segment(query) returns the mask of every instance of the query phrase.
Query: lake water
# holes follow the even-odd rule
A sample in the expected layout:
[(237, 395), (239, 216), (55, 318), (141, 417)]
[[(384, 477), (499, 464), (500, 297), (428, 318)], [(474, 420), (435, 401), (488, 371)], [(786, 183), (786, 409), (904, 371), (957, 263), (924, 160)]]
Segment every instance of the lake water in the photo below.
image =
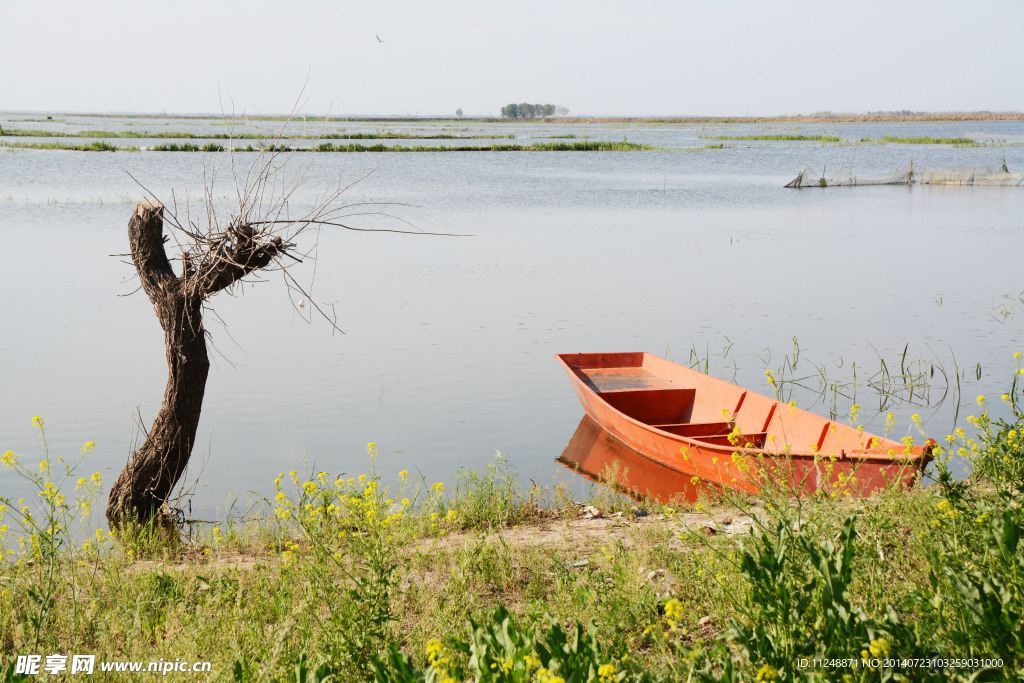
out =
[[(887, 186), (792, 190), (781, 187), (804, 165), (883, 174), (907, 163), (945, 167), (1006, 163), (1012, 171), (1024, 170), (1024, 123), (761, 125), (633, 124), (468, 124), (463, 123), (329, 124), (314, 129), (514, 136), (519, 145), (569, 134), (580, 140), (631, 140), (676, 151), (491, 153), (317, 154), (292, 205), (299, 210), (326, 187), (374, 171), (345, 194), (346, 201), (391, 203), (384, 211), (425, 231), (473, 234), (457, 238), (321, 231), (313, 295), (336, 312), (343, 336), (315, 317), (309, 325), (295, 311), (279, 274), (270, 274), (237, 296), (216, 295), (206, 321), (215, 351), (193, 463), (203, 473), (192, 506), (212, 508), (238, 496), (271, 494), (277, 473), (313, 467), (350, 475), (366, 470), (365, 443), (378, 442), (385, 477), (407, 468), (431, 481), (453, 481), (458, 468), (484, 468), (500, 450), (525, 481), (549, 485), (565, 471), (555, 462), (579, 424), (583, 412), (553, 355), (560, 352), (645, 350), (689, 364), (699, 358), (715, 374), (769, 394), (765, 373), (797, 358), (794, 378), (805, 378), (793, 396), (803, 408), (846, 415), (853, 401), (854, 364), (862, 423), (880, 433), (888, 409), (897, 413), (896, 438), (913, 432), (910, 415), (920, 412), (929, 435), (939, 440), (976, 408), (975, 396), (986, 394), (994, 416), (1009, 414), (997, 397), (1007, 390), (1024, 337), (1024, 187)], [(98, 444), (84, 468), (112, 482), (130, 454), (134, 416), (149, 424), (159, 405), (166, 377), (162, 334), (125, 258), (128, 218), (143, 193), (130, 174), (165, 201), (201, 196), (204, 166), (226, 161), (226, 154), (134, 152), (105, 153), (0, 149), (0, 450), (13, 449), (32, 464), (43, 456), (31, 416), (44, 416), (52, 455), (72, 455), (88, 439)], [(715, 143), (702, 135), (829, 134), (851, 141), (884, 136), (972, 137), (997, 146), (957, 148), (946, 145), (842, 145), (807, 142), (724, 141), (725, 149), (680, 150)], [(2, 114), (4, 129), (222, 131), (216, 122), (77, 118), (40, 123)], [(878, 404), (883, 359), (889, 374), (925, 374), (931, 386), (927, 399)], [(353, 216), (354, 226), (404, 227), (393, 219)], [(0, 492), (17, 494), (21, 485), (0, 469)], [(168, 140), (115, 139), (115, 144), (145, 146)], [(314, 272), (310, 262), (292, 271), (307, 284)], [(217, 186), (218, 201), (229, 201), (229, 183)], [(840, 384), (847, 398), (821, 390)], [(476, 138), (439, 144), (487, 144)]]

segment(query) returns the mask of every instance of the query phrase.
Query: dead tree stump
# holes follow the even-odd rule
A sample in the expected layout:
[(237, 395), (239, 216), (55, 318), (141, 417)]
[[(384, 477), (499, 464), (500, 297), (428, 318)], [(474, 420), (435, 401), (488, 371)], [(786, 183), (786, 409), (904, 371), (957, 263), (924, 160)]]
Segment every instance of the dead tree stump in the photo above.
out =
[(235, 224), (215, 236), (202, 255), (184, 253), (181, 276), (176, 275), (165, 252), (163, 229), (163, 205), (140, 201), (129, 222), (128, 229), (131, 254), (143, 290), (152, 303), (164, 335), (168, 377), (162, 404), (143, 444), (131, 457), (110, 491), (106, 513), (112, 526), (118, 526), (127, 519), (144, 522), (166, 515), (164, 506), (188, 465), (198, 427), (210, 364), (202, 318), (205, 300), (255, 270), (266, 267), (284, 247), (280, 238), (267, 238), (249, 226)]

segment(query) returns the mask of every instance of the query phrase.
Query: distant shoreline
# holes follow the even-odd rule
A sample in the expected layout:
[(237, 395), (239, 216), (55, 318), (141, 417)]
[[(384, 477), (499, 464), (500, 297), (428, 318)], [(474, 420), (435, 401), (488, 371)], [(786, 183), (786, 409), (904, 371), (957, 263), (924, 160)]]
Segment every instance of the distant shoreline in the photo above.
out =
[(986, 121), (1011, 121), (1024, 120), (1024, 112), (941, 112), (904, 115), (886, 114), (856, 114), (773, 116), (701, 116), (627, 117), (554, 117), (527, 119), (509, 119), (497, 117), (373, 116), (317, 116), (309, 115), (283, 116), (227, 116), (210, 114), (92, 113), (2, 112), (7, 114), (70, 117), (102, 118), (221, 120), (241, 119), (254, 121), (295, 120), (305, 119), (311, 121), (387, 123), (416, 122), (517, 123), (580, 124), (595, 123), (725, 124), (806, 123), (876, 123)]

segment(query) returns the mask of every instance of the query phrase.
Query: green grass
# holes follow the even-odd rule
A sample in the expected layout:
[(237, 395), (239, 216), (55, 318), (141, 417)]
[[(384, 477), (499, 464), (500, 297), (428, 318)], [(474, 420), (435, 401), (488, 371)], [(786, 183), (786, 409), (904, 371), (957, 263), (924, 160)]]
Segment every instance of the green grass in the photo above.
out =
[[(77, 132), (63, 131), (51, 131), (39, 129), (0, 129), (0, 136), (15, 137), (45, 137), (68, 138), (81, 137), (96, 138), (191, 139), (216, 139), (277, 140), (281, 138), (277, 134), (243, 133), (232, 135), (224, 133), (200, 133), (165, 131), (152, 132), (146, 131), (119, 131), (89, 130)], [(442, 133), (436, 134), (421, 134), (388, 132), (376, 133), (340, 133), (285, 135), (284, 140), (316, 140), (409, 139), (514, 139), (514, 134), (498, 135), (455, 135)]]
[[(307, 681), (309, 671), (333, 672), (337, 680), (406, 683), (443, 679), (486, 681), (657, 681), (854, 680), (895, 680), (896, 673), (914, 680), (1004, 680), (1024, 676), (1024, 541), (1024, 415), (1019, 410), (1024, 379), (1019, 366), (1004, 399), (1015, 413), (1011, 423), (992, 420), (983, 409), (970, 420), (979, 435), (954, 432), (938, 455), (931, 487), (883, 491), (868, 499), (850, 498), (842, 481), (811, 497), (795, 498), (785, 485), (764, 479), (761, 497), (734, 495), (673, 508), (644, 502), (648, 516), (632, 517), (630, 501), (595, 488), (585, 499), (605, 511), (604, 519), (578, 521), (572, 493), (565, 486), (524, 488), (501, 456), (483, 472), (460, 472), (451, 490), (396, 472), (382, 472), (374, 443), (365, 475), (347, 478), (319, 472), (281, 474), (274, 499), (212, 525), (195, 524), (183, 542), (170, 542), (144, 530), (122, 531), (117, 542), (92, 532), (102, 488), (99, 475), (83, 476), (93, 444), (59, 461), (46, 445), (43, 420), (36, 420), (47, 466), (28, 465), (10, 451), (2, 456), (5, 481), (26, 481), (39, 493), (26, 503), (1, 496), (0, 539), (13, 548), (0, 567), (0, 642), (5, 653), (93, 653), (100, 660), (210, 660), (213, 679)], [(985, 673), (970, 665), (937, 672), (883, 663), (885, 659), (923, 658), (935, 655), (1002, 659), (1002, 668)], [(751, 522), (751, 534), (707, 533), (702, 528), (722, 529), (724, 517)], [(952, 478), (947, 458), (960, 452), (970, 478)], [(823, 669), (798, 664), (816, 657), (859, 662)], [(646, 578), (659, 568), (675, 579), (664, 593)], [(860, 663), (861, 658), (881, 660), (873, 672)], [(120, 680), (97, 671), (95, 680)]]
[(39, 143), (4, 142), (0, 143), (0, 147), (19, 149), (36, 149), (55, 150), (78, 151), (140, 151), (138, 147), (130, 146), (119, 147), (106, 142), (98, 141), (86, 144)]
[[(396, 152), (533, 152), (584, 151), (659, 151), (657, 147), (630, 142), (588, 141), (567, 143), (535, 143), (527, 145), (507, 144), (452, 146), (426, 146), (339, 144), (326, 142), (314, 147), (292, 147), (286, 144), (249, 145), (233, 147), (235, 152)], [(92, 151), (139, 151), (138, 147), (118, 147), (106, 142), (96, 142), (86, 145), (69, 145), (53, 143), (1, 142), (0, 147), (23, 149), (46, 149)], [(214, 143), (202, 145), (185, 142), (157, 144), (149, 151), (172, 152), (214, 152), (227, 151), (227, 147)]]
[(974, 139), (958, 137), (957, 138), (949, 137), (941, 138), (921, 136), (917, 137), (905, 137), (883, 136), (884, 137), (874, 139), (870, 138), (863, 138), (859, 141), (866, 143), (901, 144), (942, 144), (958, 146), (974, 146), (978, 144)]
[(222, 152), (227, 150), (224, 146), (214, 143), (209, 143), (205, 145), (199, 145), (188, 143), (169, 143), (157, 145), (151, 148), (152, 151), (173, 152), (195, 152), (199, 151), (206, 152)]
[(831, 142), (840, 142), (842, 139), (836, 136), (822, 135), (777, 134), (759, 134), (757, 135), (731, 136), (727, 135), (711, 136), (700, 136), (705, 139), (722, 140), (755, 141), (757, 140), (770, 141), (808, 141)]
[[(527, 145), (509, 144), (446, 146), (361, 145), (357, 144), (350, 145), (323, 143), (314, 149), (320, 152), (518, 152), (577, 151), (638, 151), (657, 150), (658, 148), (648, 145), (624, 141), (620, 142), (606, 141), (584, 141), (586, 142), (556, 143), (534, 143)], [(260, 148), (250, 146), (246, 148), (236, 148), (236, 151), (259, 151)], [(278, 146), (279, 151), (304, 151), (304, 150)]]

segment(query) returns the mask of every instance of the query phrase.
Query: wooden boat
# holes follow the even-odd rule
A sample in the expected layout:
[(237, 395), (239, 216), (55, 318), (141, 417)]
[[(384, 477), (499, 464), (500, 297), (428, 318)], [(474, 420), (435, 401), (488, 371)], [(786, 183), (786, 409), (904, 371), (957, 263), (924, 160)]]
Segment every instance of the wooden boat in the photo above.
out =
[(643, 352), (623, 353), (560, 354), (556, 357), (565, 368), (585, 412), (604, 429), (634, 451), (673, 470), (722, 486), (755, 493), (765, 486), (785, 486), (796, 494), (822, 492), (863, 496), (892, 485), (911, 486), (932, 458), (933, 440), (917, 447), (868, 433)]

